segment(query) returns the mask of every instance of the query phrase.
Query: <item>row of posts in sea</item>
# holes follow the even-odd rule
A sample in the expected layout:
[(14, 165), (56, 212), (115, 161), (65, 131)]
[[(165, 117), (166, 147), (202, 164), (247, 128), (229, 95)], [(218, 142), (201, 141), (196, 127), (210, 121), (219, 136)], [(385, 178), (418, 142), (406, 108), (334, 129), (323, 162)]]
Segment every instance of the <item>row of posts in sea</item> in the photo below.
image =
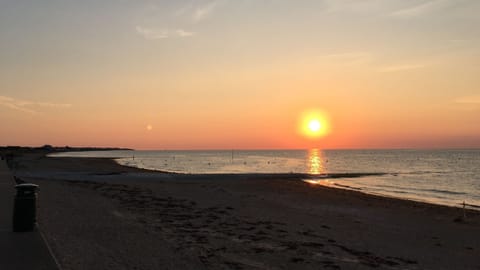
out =
[[(234, 159), (234, 150), (232, 150), (231, 153), (231, 162), (233, 165)], [(132, 160), (135, 160), (135, 155), (132, 155)], [(270, 164), (274, 162), (268, 161), (267, 160), (267, 164)], [(172, 159), (174, 160), (177, 158), (174, 156), (172, 156)], [(245, 161), (242, 163), (245, 165), (248, 163)], [(167, 158), (165, 161), (166, 162), (168, 162)], [(210, 161), (208, 164), (209, 165), (211, 165)], [(167, 165), (168, 165), (168, 163), (164, 164)]]

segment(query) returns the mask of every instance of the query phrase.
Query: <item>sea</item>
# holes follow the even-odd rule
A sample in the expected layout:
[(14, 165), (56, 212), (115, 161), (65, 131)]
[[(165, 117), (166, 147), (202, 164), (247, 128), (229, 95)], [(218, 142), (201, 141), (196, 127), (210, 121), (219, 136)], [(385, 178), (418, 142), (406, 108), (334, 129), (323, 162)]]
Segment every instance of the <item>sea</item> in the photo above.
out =
[(308, 150), (237, 150), (185, 151), (135, 151), (131, 150), (68, 152), (57, 153), (52, 156), (59, 157), (106, 157), (113, 158), (121, 165), (153, 170), (191, 174), (255, 174), (262, 173), (275, 174), (296, 173), (309, 176), (302, 180), (313, 185), (317, 184), (340, 188), (355, 190), (366, 193), (452, 206), (472, 208), (480, 210), (480, 149), (450, 150), (332, 150), (310, 149)]

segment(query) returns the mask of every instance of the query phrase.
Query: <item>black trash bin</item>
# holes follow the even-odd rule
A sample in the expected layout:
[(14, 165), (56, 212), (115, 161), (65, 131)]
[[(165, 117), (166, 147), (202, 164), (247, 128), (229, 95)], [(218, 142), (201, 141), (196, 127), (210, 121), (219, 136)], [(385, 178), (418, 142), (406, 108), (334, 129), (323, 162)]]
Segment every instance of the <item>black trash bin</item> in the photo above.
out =
[(32, 231), (34, 228), (36, 220), (36, 201), (37, 195), (38, 185), (33, 184), (29, 183), (24, 183), (15, 186), (17, 192), (15, 196), (14, 204), (13, 219), (13, 232), (19, 232)]

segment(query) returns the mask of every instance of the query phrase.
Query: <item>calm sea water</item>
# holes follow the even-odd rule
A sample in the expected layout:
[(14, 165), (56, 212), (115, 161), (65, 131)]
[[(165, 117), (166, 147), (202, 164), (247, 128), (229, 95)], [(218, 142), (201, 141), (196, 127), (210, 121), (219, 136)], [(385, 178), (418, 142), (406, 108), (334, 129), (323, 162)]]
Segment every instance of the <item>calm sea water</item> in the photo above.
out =
[[(306, 180), (313, 184), (322, 184), (359, 190), (364, 192), (450, 205), (459, 205), (464, 201), (472, 207), (480, 207), (480, 150), (324, 150), (312, 149), (312, 150), (236, 151), (100, 151), (59, 153), (54, 156), (113, 157), (122, 165), (156, 170), (184, 173), (306, 173), (319, 177)], [(357, 178), (337, 178), (333, 179), (325, 178), (321, 175), (338, 173), (380, 173), (384, 175), (369, 176)]]

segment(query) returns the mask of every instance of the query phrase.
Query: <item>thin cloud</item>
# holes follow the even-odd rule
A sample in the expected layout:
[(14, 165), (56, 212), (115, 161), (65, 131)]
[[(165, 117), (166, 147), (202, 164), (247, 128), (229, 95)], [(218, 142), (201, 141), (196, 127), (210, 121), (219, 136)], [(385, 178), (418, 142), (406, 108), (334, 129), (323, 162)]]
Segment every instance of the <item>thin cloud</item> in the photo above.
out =
[(470, 112), (477, 112), (480, 108), (480, 95), (474, 95), (470, 96), (464, 96), (453, 99), (453, 104), (457, 105), (454, 107), (458, 110)]
[(411, 70), (424, 68), (428, 65), (422, 64), (407, 64), (403, 65), (399, 65), (389, 66), (378, 69), (379, 72), (395, 72)]
[(398, 18), (403, 18), (405, 19), (417, 17), (436, 12), (446, 10), (454, 7), (461, 6), (465, 4), (470, 5), (476, 1), (472, 0), (416, 0), (410, 1), (411, 4), (404, 4), (408, 1), (396, 0), (389, 1), (381, 0), (322, 0), (325, 8), (325, 12), (330, 13), (339, 12), (376, 14), (389, 17)]
[(367, 52), (345, 52), (341, 53), (337, 53), (324, 55), (323, 58), (331, 60), (334, 62), (341, 63), (342, 65), (351, 66), (368, 63), (371, 62), (374, 57), (371, 53)]
[(220, 3), (220, 1), (216, 0), (218, 1), (212, 1), (202, 6), (200, 6), (194, 9), (193, 13), (192, 18), (194, 22), (199, 22), (209, 17), (214, 11), (218, 6)]
[(6, 107), (10, 109), (19, 111), (32, 114), (36, 114), (40, 112), (35, 109), (41, 107), (45, 108), (67, 108), (73, 106), (70, 104), (63, 104), (47, 102), (40, 102), (25, 100), (17, 99), (10, 97), (4, 96), (0, 96), (0, 106), (2, 106)]
[(179, 29), (175, 31), (177, 35), (177, 36), (182, 37), (189, 37), (194, 35), (194, 33), (193, 32), (189, 32), (182, 29)]
[(460, 97), (456, 99), (455, 98), (455, 103), (466, 104), (480, 104), (480, 95), (475, 95), (477, 96), (468, 96)]
[(144, 37), (145, 39), (150, 40), (167, 39), (165, 38), (177, 37), (181, 38), (188, 37), (195, 35), (195, 33), (183, 30), (184, 29), (178, 29), (174, 30), (168, 29), (153, 29), (145, 28), (137, 25), (136, 29), (137, 33)]
[(193, 2), (190, 2), (186, 5), (181, 7), (174, 12), (173, 15), (174, 16), (178, 17), (179, 16), (183, 16), (191, 12), (191, 11), (194, 7), (194, 6)]
[(390, 13), (390, 16), (400, 18), (409, 18), (424, 15), (424, 14), (432, 12), (436, 10), (439, 10), (448, 6), (455, 1), (437, 0), (431, 0), (417, 5), (402, 9)]
[(141, 35), (146, 39), (151, 40), (168, 38), (168, 33), (164, 30), (156, 30), (145, 28), (138, 26), (136, 28), (137, 33)]
[(324, 0), (325, 11), (330, 13), (342, 11), (345, 12), (355, 12), (353, 13), (362, 12), (377, 12), (384, 7), (384, 0), (364, 0), (360, 1), (356, 0)]
[(371, 53), (365, 52), (342, 52), (340, 53), (336, 53), (324, 55), (324, 57), (332, 58), (345, 59), (357, 59), (362, 58), (360, 59), (367, 58), (371, 58)]

